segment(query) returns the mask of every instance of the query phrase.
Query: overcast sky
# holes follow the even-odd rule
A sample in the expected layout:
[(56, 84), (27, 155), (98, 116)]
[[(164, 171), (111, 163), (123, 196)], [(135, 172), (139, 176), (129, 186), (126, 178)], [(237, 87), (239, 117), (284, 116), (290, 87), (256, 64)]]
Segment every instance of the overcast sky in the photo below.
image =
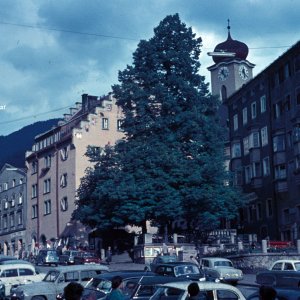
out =
[(299, 19), (300, 1), (296, 0), (136, 0), (62, 0), (58, 1), (48, 0), (0, 0), (0, 135), (6, 135), (36, 121), (62, 116), (76, 102), (81, 100), (81, 94), (86, 93), (101, 96), (111, 91), (111, 86), (117, 82), (118, 71), (132, 63), (132, 55), (141, 39), (150, 39), (153, 35), (153, 30), (166, 15), (178, 13), (182, 21), (204, 40), (200, 58), (201, 66), (200, 73), (206, 77), (206, 81), (210, 82), (210, 75), (206, 68), (214, 63), (206, 52), (212, 51), (217, 44), (227, 39), (227, 19), (230, 19), (232, 38), (246, 43), (249, 48), (248, 60), (256, 65), (254, 75), (260, 72), (300, 39), (300, 24)]

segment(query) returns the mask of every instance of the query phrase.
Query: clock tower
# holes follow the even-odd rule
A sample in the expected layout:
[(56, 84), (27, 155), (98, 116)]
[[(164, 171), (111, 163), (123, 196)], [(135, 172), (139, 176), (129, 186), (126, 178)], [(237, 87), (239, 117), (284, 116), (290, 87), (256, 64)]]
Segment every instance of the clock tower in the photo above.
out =
[(213, 52), (209, 52), (208, 55), (212, 56), (214, 63), (215, 64), (207, 68), (211, 73), (211, 84), (212, 94), (220, 96), (222, 102), (236, 91), (246, 83), (253, 78), (252, 70), (255, 65), (246, 60), (248, 53), (248, 47), (246, 44), (231, 38), (229, 20), (228, 21), (228, 36), (226, 41), (221, 43), (216, 46)]

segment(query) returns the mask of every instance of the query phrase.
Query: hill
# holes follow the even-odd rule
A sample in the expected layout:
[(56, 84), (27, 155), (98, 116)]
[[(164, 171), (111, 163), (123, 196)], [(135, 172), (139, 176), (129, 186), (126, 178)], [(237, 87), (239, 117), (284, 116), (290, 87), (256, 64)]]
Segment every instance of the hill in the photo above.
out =
[(52, 119), (45, 121), (40, 121), (24, 127), (21, 129), (6, 136), (0, 136), (0, 169), (6, 162), (16, 167), (23, 168), (25, 167), (25, 152), (31, 149), (34, 141), (35, 136), (44, 132), (50, 129), (54, 126), (56, 126), (59, 119)]

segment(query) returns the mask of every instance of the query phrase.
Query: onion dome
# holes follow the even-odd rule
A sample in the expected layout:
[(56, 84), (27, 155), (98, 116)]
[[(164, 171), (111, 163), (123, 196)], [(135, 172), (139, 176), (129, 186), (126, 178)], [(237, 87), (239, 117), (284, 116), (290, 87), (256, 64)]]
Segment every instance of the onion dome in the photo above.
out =
[[(235, 59), (240, 60), (244, 60), (247, 58), (248, 52), (249, 51), (248, 47), (245, 43), (235, 40), (232, 39), (230, 34), (230, 30), (229, 19), (228, 22), (228, 27), (227, 25), (228, 32), (228, 36), (227, 40), (217, 45), (214, 50), (214, 53), (218, 53), (223, 54), (224, 52), (224, 55), (213, 55), (213, 59), (216, 64), (221, 62), (230, 60)], [(234, 57), (227, 57), (226, 55), (227, 51), (229, 53), (235, 53)]]

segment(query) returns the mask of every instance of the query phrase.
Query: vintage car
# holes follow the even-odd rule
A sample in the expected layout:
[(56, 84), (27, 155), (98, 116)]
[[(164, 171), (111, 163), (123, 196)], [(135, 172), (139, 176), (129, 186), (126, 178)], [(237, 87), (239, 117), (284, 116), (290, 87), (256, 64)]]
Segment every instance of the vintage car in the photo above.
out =
[(176, 262), (178, 261), (178, 257), (175, 255), (162, 255), (155, 257), (149, 265), (148, 263), (145, 267), (145, 271), (146, 270), (154, 271), (157, 266), (157, 265), (167, 263), (171, 263)]
[[(299, 288), (283, 288), (273, 287), (275, 290), (277, 294), (276, 296), (276, 300), (300, 300), (300, 295)], [(247, 297), (247, 300), (261, 300), (260, 296), (258, 291), (253, 293)]]
[(198, 280), (205, 281), (206, 279), (205, 273), (195, 264), (191, 262), (174, 262), (172, 263), (158, 264), (154, 270), (152, 271), (155, 273), (162, 276), (168, 276), (185, 279), (186, 278), (193, 280)]
[(40, 265), (38, 264), (44, 265), (48, 264), (49, 265), (53, 265), (57, 266), (59, 262), (59, 257), (57, 251), (52, 249), (41, 249), (36, 257), (36, 265)]
[(201, 259), (200, 264), (201, 268), (203, 269), (205, 273), (207, 278), (219, 279), (220, 281), (225, 282), (236, 284), (238, 281), (243, 279), (243, 273), (241, 270), (234, 268), (232, 263), (229, 259), (217, 257), (207, 257)]
[(44, 278), (44, 274), (38, 274), (35, 269), (34, 265), (27, 262), (25, 263), (19, 262), (18, 264), (17, 262), (13, 264), (6, 264), (0, 265), (0, 300), (5, 296), (10, 296), (10, 290), (13, 286), (33, 282), (40, 282)]
[(32, 283), (25, 285), (20, 285), (16, 287), (11, 289), (11, 300), (21, 299), (24, 300), (30, 299), (35, 300), (47, 299), (48, 300), (55, 300), (57, 295), (62, 293), (65, 286), (69, 283), (74, 281), (80, 283), (84, 285), (92, 278), (103, 272), (108, 272), (109, 270), (107, 266), (101, 265), (74, 265), (72, 266), (60, 266), (53, 268), (49, 271), (41, 282)]
[(94, 253), (88, 252), (80, 252), (75, 256), (74, 257), (74, 264), (100, 264), (102, 262), (100, 258), (95, 255)]
[(59, 264), (74, 264), (74, 258), (75, 256), (79, 255), (80, 252), (76, 250), (65, 250), (63, 254), (59, 255)]
[[(201, 282), (197, 281), (200, 291), (196, 299), (204, 299), (217, 300), (221, 299), (240, 300), (245, 300), (245, 298), (241, 292), (234, 286), (222, 283), (210, 282)], [(182, 282), (175, 282), (164, 284), (158, 286), (156, 291), (150, 299), (153, 300), (184, 300), (188, 299), (188, 287), (191, 282), (187, 281)]]
[(270, 268), (270, 270), (275, 271), (300, 271), (300, 260), (292, 260), (286, 259), (284, 260), (278, 260), (273, 263)]
[(256, 283), (260, 285), (266, 285), (275, 287), (288, 287), (295, 288), (300, 287), (300, 272), (282, 271), (277, 271), (265, 270), (267, 271), (262, 271), (256, 274)]

